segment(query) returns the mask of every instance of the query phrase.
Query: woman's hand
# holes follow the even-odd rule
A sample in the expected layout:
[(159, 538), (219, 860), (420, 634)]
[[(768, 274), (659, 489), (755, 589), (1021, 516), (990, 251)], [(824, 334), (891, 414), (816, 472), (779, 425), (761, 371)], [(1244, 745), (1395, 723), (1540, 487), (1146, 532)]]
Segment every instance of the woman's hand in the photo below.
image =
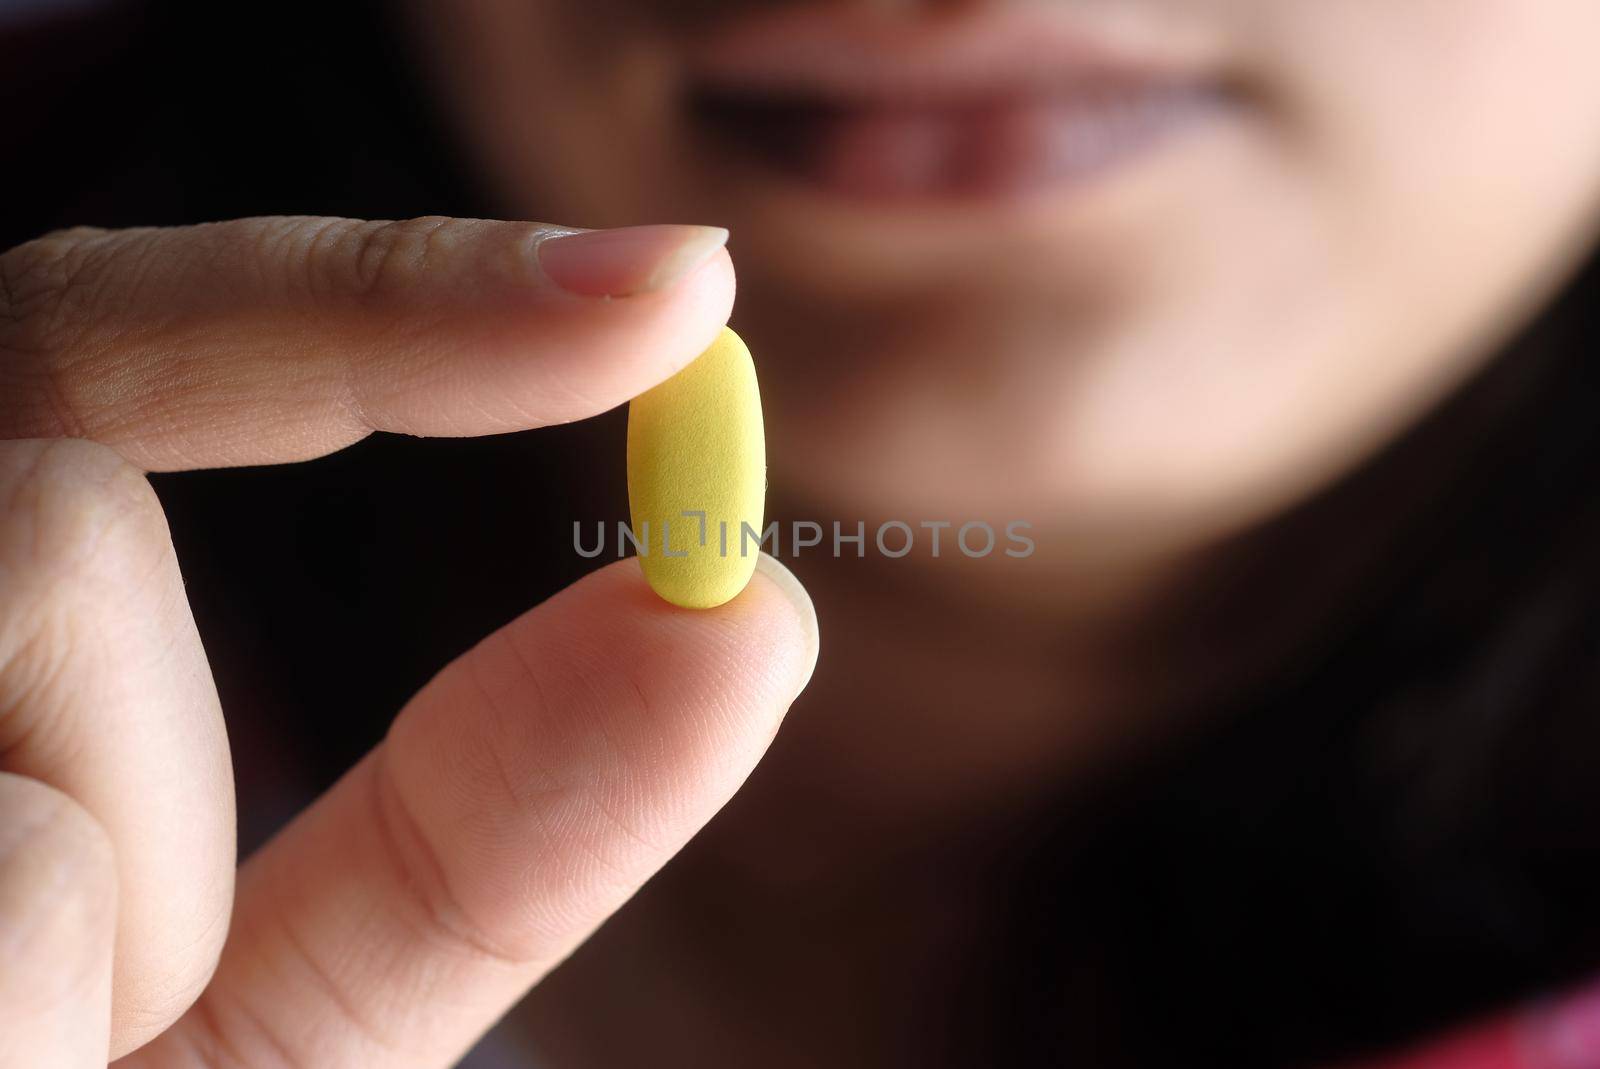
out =
[(481, 435), (579, 419), (607, 410), (670, 375), (710, 343), (730, 311), (735, 281), (719, 230), (670, 226), (583, 234), (530, 224), (438, 219), (390, 223), (280, 217), (170, 230), (60, 232), (0, 256), (0, 1067), (92, 1067), (124, 1053), (133, 1066), (445, 1066), (652, 874), (726, 801), (759, 758), (816, 659), (816, 624), (803, 589), (769, 559), (741, 597), (717, 611), (677, 611), (649, 592), (634, 561), (615, 562), (524, 615), (445, 668), (401, 711), (385, 741), (236, 874), (232, 780), (221, 711), (148, 471), (296, 461), (335, 451), (378, 429), (420, 435)]

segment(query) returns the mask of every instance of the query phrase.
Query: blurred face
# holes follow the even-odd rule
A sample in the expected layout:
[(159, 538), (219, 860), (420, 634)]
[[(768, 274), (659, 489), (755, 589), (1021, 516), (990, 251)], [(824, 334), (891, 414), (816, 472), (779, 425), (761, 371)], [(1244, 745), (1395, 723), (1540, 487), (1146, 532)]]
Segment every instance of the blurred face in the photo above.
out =
[(768, 413), (773, 485), (849, 519), (1027, 518), (1049, 535), (1212, 537), (1263, 517), (1355, 463), (1470, 372), (1587, 242), (1600, 186), (1600, 5), (1591, 0), (1045, 0), (1034, 2), (776, 4), (752, 0), (416, 0), (419, 31), (467, 140), (507, 212), (587, 226), (686, 220), (729, 226), (741, 290), (735, 321), (757, 354)]

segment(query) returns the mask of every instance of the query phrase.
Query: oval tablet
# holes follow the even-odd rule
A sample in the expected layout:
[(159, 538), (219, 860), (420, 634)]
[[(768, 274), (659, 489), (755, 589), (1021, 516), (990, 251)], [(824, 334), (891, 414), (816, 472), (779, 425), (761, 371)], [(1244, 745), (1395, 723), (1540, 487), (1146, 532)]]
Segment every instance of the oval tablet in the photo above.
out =
[(692, 608), (711, 608), (729, 601), (747, 586), (759, 555), (766, 480), (763, 422), (755, 370), (748, 348), (732, 330), (725, 328), (715, 343), (685, 368), (630, 402), (628, 422), (628, 481), (632, 526), (644, 575), (655, 592), (672, 604)]

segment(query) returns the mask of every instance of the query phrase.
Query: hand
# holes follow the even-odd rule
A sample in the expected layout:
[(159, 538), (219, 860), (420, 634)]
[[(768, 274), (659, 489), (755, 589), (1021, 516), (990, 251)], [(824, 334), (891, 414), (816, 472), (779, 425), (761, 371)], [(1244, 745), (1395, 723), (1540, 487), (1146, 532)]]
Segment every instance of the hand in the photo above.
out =
[(148, 471), (296, 461), (338, 450), (377, 429), (420, 435), (481, 435), (579, 419), (607, 410), (670, 375), (710, 343), (730, 311), (735, 283), (720, 231), (664, 226), (565, 239), (558, 227), (463, 220), (254, 219), (184, 229), (60, 232), (0, 255), (0, 1067), (74, 1069), (128, 1054), (127, 1066), (447, 1066), (713, 816), (753, 767), (815, 663), (817, 626), (804, 590), (770, 559), (742, 595), (718, 611), (679, 611), (653, 596), (632, 560), (606, 566), (490, 636), (439, 673), (399, 714), (385, 740), (236, 874), (232, 779), (221, 711)]

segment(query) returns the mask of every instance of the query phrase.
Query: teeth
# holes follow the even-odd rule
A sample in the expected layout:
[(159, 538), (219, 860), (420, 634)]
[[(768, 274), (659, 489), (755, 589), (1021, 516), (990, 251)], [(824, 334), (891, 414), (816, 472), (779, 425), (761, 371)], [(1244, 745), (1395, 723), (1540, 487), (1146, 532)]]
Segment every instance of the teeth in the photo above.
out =
[(1037, 126), (1031, 133), (1042, 141), (1041, 164), (1051, 177), (1068, 177), (1099, 170), (1140, 148), (1184, 119), (1189, 109), (1185, 105), (1189, 94), (1171, 89), (1110, 91), (1066, 105), (1042, 109)]
[(1013, 192), (1058, 182), (1090, 179), (1157, 144), (1220, 99), (1210, 90), (1184, 85), (1123, 84), (1074, 87), (1018, 97), (856, 103), (848, 108), (745, 98), (724, 127), (741, 150), (765, 156), (782, 169), (796, 170), (823, 187), (866, 196), (941, 196)]

